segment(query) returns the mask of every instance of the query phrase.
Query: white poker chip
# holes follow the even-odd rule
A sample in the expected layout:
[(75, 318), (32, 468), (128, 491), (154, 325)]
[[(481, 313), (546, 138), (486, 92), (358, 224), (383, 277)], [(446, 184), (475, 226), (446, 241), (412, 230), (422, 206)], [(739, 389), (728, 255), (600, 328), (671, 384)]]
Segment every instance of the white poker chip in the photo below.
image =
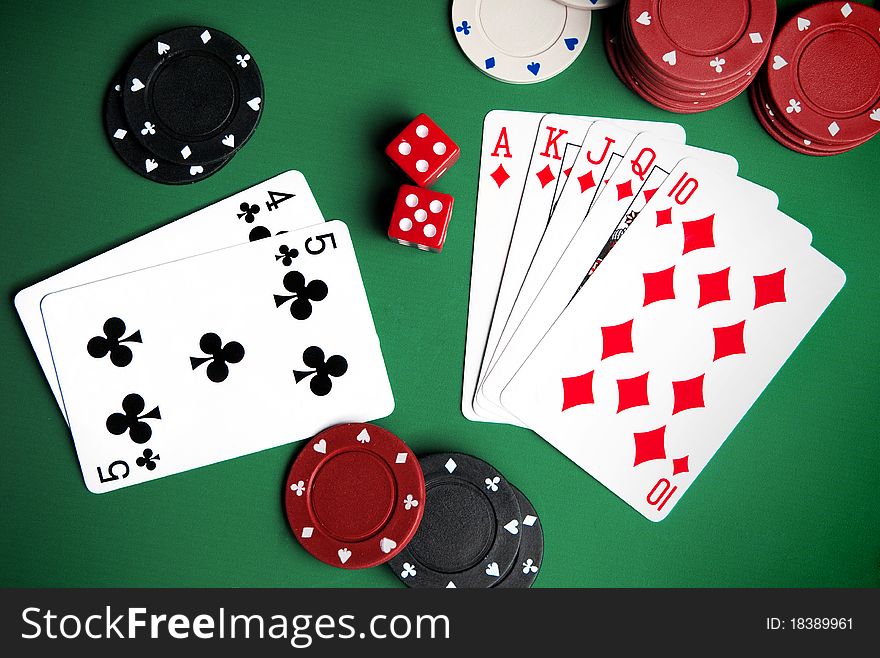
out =
[(617, 4), (618, 0), (554, 0), (557, 2), (574, 8), (592, 10), (604, 9), (613, 5)]
[(453, 30), (460, 47), (473, 64), (489, 77), (508, 82), (522, 84), (540, 82), (558, 74), (572, 64), (582, 50), (588, 38), (592, 12), (567, 6), (555, 0), (453, 0), (452, 7)]

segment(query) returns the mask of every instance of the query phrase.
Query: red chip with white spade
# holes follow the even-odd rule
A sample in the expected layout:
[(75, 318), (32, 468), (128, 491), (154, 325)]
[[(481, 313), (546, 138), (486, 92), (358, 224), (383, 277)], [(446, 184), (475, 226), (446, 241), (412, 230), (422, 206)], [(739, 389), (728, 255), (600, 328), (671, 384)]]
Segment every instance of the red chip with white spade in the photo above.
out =
[(424, 512), (425, 482), (419, 462), (406, 444), (391, 432), (371, 424), (353, 423), (334, 426), (320, 433), (304, 446), (292, 466), (285, 488), (285, 507), (289, 524), (300, 544), (316, 558), (333, 566), (351, 569), (365, 568), (384, 563), (399, 553), (415, 534)]

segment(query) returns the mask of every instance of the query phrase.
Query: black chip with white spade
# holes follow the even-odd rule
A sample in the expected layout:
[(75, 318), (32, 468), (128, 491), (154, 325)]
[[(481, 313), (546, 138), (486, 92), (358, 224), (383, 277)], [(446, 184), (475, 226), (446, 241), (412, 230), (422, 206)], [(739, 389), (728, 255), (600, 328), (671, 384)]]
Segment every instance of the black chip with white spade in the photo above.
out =
[(518, 489), (513, 487), (518, 499), (521, 514), (519, 527), (521, 536), (517, 559), (510, 571), (499, 580), (493, 587), (500, 588), (530, 588), (537, 578), (543, 561), (544, 545), (543, 530), (535, 508), (524, 494)]
[(159, 159), (184, 165), (203, 166), (226, 159), (240, 149), (253, 133), (261, 117), (264, 89), (259, 68), (249, 52), (234, 38), (214, 28), (200, 27), (182, 27), (163, 33), (151, 39), (134, 57), (124, 77), (122, 95), (124, 112), (135, 138)]
[(204, 179), (221, 169), (233, 156), (211, 163), (182, 165), (159, 158), (149, 151), (135, 138), (123, 112), (121, 92), (121, 84), (118, 80), (113, 82), (107, 92), (105, 103), (104, 121), (110, 143), (114, 151), (133, 171), (150, 180), (166, 184), (188, 184)]
[(522, 519), (520, 508), (515, 490), (495, 468), (480, 459), (461, 453), (440, 453), (422, 457), (419, 461), (424, 474), (426, 490), (424, 514), (419, 528), (407, 546), (388, 563), (398, 577), (409, 587), (462, 588), (486, 588), (494, 586), (511, 571), (518, 559)]

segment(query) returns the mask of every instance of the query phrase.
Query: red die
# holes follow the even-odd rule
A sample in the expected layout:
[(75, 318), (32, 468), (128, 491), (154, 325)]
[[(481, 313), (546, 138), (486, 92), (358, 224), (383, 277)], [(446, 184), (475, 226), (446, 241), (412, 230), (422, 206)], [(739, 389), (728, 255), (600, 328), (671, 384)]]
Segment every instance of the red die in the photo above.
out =
[(437, 181), (448, 168), (457, 161), (460, 151), (459, 147), (425, 114), (419, 114), (386, 148), (385, 153), (419, 186), (428, 187)]
[(442, 250), (451, 216), (454, 198), (450, 195), (405, 184), (399, 190), (388, 232), (388, 236), (391, 240), (407, 246), (414, 246), (420, 249), (438, 252)]

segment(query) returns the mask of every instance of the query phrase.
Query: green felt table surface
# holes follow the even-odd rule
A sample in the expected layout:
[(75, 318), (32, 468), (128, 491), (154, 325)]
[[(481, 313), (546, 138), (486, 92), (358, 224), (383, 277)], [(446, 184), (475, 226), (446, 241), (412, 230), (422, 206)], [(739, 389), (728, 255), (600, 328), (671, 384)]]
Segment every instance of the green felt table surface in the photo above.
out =
[[(3, 52), (0, 61), (0, 200), (4, 304), (0, 316), (0, 586), (402, 586), (386, 566), (353, 572), (323, 565), (301, 549), (289, 531), (281, 506), (282, 485), (297, 445), (289, 445), (100, 496), (86, 491), (66, 427), (13, 309), (12, 295), (27, 285), (291, 167), (304, 172), (326, 217), (345, 219), (353, 236), (396, 399), (396, 411), (381, 422), (421, 453), (456, 449), (488, 460), (529, 496), (542, 517), (547, 549), (537, 586), (875, 586), (880, 582), (880, 407), (877, 270), (880, 139), (833, 158), (812, 158), (789, 151), (768, 137), (752, 114), (746, 94), (711, 112), (687, 116), (667, 113), (644, 103), (617, 80), (604, 57), (598, 13), (583, 54), (564, 74), (538, 85), (506, 85), (484, 76), (462, 55), (454, 39), (446, 0), (237, 2), (226, 0), (55, 3), (35, 0), (0, 7)], [(468, 422), (459, 411), (481, 129), (485, 112), (497, 108), (675, 121), (685, 126), (690, 144), (734, 154), (743, 176), (778, 192), (781, 209), (811, 228), (814, 245), (847, 272), (846, 286), (665, 522), (650, 523), (533, 433), (520, 428)], [(163, 186), (135, 176), (111, 151), (102, 123), (103, 95), (113, 74), (145, 39), (167, 28), (191, 24), (211, 24), (244, 42), (261, 68), (266, 88), (263, 119), (252, 139), (226, 168), (204, 182), (182, 187)], [(439, 256), (393, 244), (384, 236), (396, 189), (405, 180), (381, 152), (392, 130), (421, 111), (429, 114), (462, 146), (460, 160), (435, 187), (456, 197), (454, 216), (444, 250)], [(781, 2), (782, 16), (801, 3)]]

